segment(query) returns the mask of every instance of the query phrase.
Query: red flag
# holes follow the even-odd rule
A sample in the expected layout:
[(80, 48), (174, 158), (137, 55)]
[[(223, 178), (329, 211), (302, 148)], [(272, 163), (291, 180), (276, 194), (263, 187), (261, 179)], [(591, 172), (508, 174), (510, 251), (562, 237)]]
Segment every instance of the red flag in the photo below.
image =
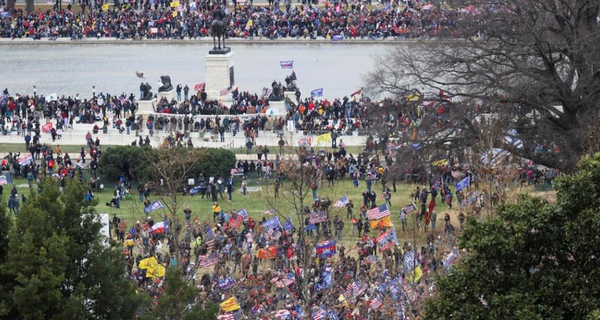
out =
[(52, 127), (52, 123), (48, 123), (42, 126), (42, 133), (46, 133), (51, 131)]
[(200, 84), (196, 84), (194, 88), (195, 91), (200, 91), (204, 90), (205, 86), (205, 83), (198, 83)]
[(351, 97), (355, 97), (353, 96), (361, 94), (363, 89), (362, 88), (357, 91), (351, 94)]

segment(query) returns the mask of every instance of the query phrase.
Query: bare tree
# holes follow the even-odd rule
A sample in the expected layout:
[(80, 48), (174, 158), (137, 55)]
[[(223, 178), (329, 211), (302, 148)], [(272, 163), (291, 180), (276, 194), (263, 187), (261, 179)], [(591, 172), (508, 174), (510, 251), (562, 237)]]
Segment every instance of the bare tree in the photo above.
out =
[(171, 217), (171, 223), (170, 228), (172, 237), (169, 242), (170, 250), (175, 253), (178, 265), (182, 263), (182, 253), (179, 244), (182, 225), (178, 215), (179, 210), (183, 207), (184, 203), (179, 196), (179, 194), (185, 186), (191, 170), (198, 166), (199, 162), (199, 158), (194, 155), (192, 149), (182, 148), (178, 148), (170, 149), (161, 147), (157, 149), (148, 149), (145, 155), (149, 164), (152, 189), (159, 192), (161, 198)]
[[(417, 86), (435, 92), (442, 90), (452, 92), (454, 98), (465, 104), (487, 105), (501, 103), (506, 108), (495, 112), (512, 115), (504, 130), (514, 129), (523, 143), (523, 147), (505, 146), (510, 152), (548, 166), (569, 171), (574, 168), (574, 164), (586, 148), (588, 130), (594, 127), (599, 105), (600, 91), (600, 32), (597, 20), (600, 4), (593, 0), (534, 0), (530, 1), (508, 0), (492, 0), (484, 3), (470, 2), (479, 9), (461, 22), (461, 32), (466, 38), (452, 41), (434, 41), (392, 51), (381, 57), (375, 69), (365, 79), (371, 94), (398, 94), (408, 86)], [(466, 130), (453, 135), (451, 142), (460, 142), (470, 131)], [(473, 119), (468, 117), (465, 122), (467, 128)]]

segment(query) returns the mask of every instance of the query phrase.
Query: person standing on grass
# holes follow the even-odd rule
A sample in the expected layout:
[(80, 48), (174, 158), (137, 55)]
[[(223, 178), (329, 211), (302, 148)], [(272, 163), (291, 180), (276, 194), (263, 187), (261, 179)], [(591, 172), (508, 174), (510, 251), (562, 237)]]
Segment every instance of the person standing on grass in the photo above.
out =
[(233, 176), (231, 176), (228, 181), (226, 186), (226, 190), (228, 195), (228, 202), (231, 202), (232, 200), (233, 187), (234, 181)]
[(246, 196), (247, 188), (247, 180), (245, 176), (244, 176), (241, 181), (241, 188), (244, 196)]

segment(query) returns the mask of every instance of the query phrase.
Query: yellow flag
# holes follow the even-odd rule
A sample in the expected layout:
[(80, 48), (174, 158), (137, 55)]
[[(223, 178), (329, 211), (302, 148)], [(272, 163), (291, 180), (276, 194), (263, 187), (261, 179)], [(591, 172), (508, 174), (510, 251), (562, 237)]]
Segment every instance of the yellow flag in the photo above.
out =
[(391, 220), (391, 217), (389, 216), (379, 219), (370, 221), (370, 225), (371, 229), (383, 229), (390, 228), (394, 226)]
[(226, 300), (220, 304), (221, 309), (226, 312), (229, 312), (234, 311), (240, 309), (240, 307), (237, 302), (236, 298), (232, 296), (232, 297)]
[(448, 160), (446, 159), (443, 159), (439, 160), (432, 162), (432, 165), (437, 166), (443, 165), (447, 165), (448, 164)]
[(423, 274), (420, 266), (417, 266), (413, 271), (410, 276), (409, 279), (412, 283), (416, 283), (417, 282), (421, 279)]
[(179, 7), (180, 6), (180, 2), (178, 1), (174, 1), (170, 3), (170, 7), (175, 8), (175, 7)]
[(146, 275), (148, 278), (163, 277), (164, 277), (165, 273), (165, 267), (157, 262), (157, 259), (154, 257), (149, 257), (151, 258), (147, 258), (140, 261), (139, 266), (140, 269), (145, 269), (146, 271)]
[(331, 142), (331, 133), (327, 133), (317, 136), (317, 143), (321, 143), (322, 142), (326, 143)]
[(103, 11), (107, 11), (109, 8), (109, 4), (104, 4), (103, 6), (102, 4), (102, 9)]
[(173, 17), (177, 17), (178, 13), (177, 11), (173, 11), (172, 14)]

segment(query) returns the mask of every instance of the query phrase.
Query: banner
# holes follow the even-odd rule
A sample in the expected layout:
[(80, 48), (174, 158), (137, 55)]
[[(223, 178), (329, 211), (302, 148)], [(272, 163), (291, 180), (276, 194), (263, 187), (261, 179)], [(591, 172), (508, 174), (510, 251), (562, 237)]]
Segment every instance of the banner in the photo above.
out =
[(12, 185), (13, 183), (12, 179), (11, 174), (10, 172), (5, 172), (0, 175), (0, 185)]
[(415, 205), (413, 204), (408, 204), (410, 205), (406, 205), (402, 207), (401, 211), (405, 213), (409, 213), (417, 209)]
[(31, 154), (28, 154), (28, 155), (19, 160), (19, 165), (22, 167), (28, 165), (33, 162), (33, 158), (32, 158)]
[(231, 169), (230, 174), (233, 175), (237, 175), (237, 176), (245, 174), (244, 173), (243, 168), (233, 168), (235, 169)]
[(327, 221), (327, 212), (323, 211), (321, 212), (313, 212), (309, 214), (309, 224), (313, 224), (320, 223)]
[(144, 208), (144, 212), (147, 214), (153, 211), (164, 208), (164, 207), (160, 201), (158, 200), (157, 200), (153, 202), (153, 203), (148, 206)]
[(170, 7), (173, 8), (180, 6), (180, 2), (178, 1), (174, 1), (170, 3)]
[(316, 248), (317, 254), (320, 257), (325, 258), (323, 257), (328, 257), (332, 255), (337, 253), (336, 248), (336, 241), (326, 241), (319, 243)]
[(324, 96), (323, 95), (323, 88), (318, 88), (320, 89), (316, 89), (312, 91), (311, 92), (311, 98), (320, 97)]
[(331, 133), (327, 133), (317, 136), (317, 144), (322, 143), (327, 143), (331, 142)]
[(245, 208), (243, 208), (236, 213), (241, 216), (242, 216), (243, 219), (246, 219), (248, 217), (247, 210), (246, 212)]
[(305, 138), (300, 138), (298, 141), (298, 145), (302, 147), (310, 147), (312, 143), (312, 137), (303, 137)]
[(235, 285), (236, 282), (234, 278), (230, 276), (228, 278), (224, 279), (218, 281), (218, 288), (222, 290), (227, 290), (231, 288)]
[(196, 194), (201, 191), (202, 187), (203, 188), (202, 186), (198, 186), (196, 187), (195, 187), (191, 189), (190, 188), (189, 194), (192, 196)]
[(290, 218), (288, 218), (287, 217), (286, 222), (283, 228), (284, 230), (289, 231), (294, 229), (294, 227), (292, 223)]
[(279, 229), (279, 230), (283, 228), (277, 216), (273, 218), (268, 220), (263, 223), (262, 224), (265, 229)]
[(108, 2), (107, 4), (102, 5), (102, 10), (104, 11), (108, 11), (109, 7), (109, 6)]
[(282, 69), (293, 69), (293, 61), (280, 61), (280, 65)]
[(345, 195), (333, 204), (333, 207), (340, 208), (344, 207), (345, 206), (349, 203), (349, 200), (347, 196)]

